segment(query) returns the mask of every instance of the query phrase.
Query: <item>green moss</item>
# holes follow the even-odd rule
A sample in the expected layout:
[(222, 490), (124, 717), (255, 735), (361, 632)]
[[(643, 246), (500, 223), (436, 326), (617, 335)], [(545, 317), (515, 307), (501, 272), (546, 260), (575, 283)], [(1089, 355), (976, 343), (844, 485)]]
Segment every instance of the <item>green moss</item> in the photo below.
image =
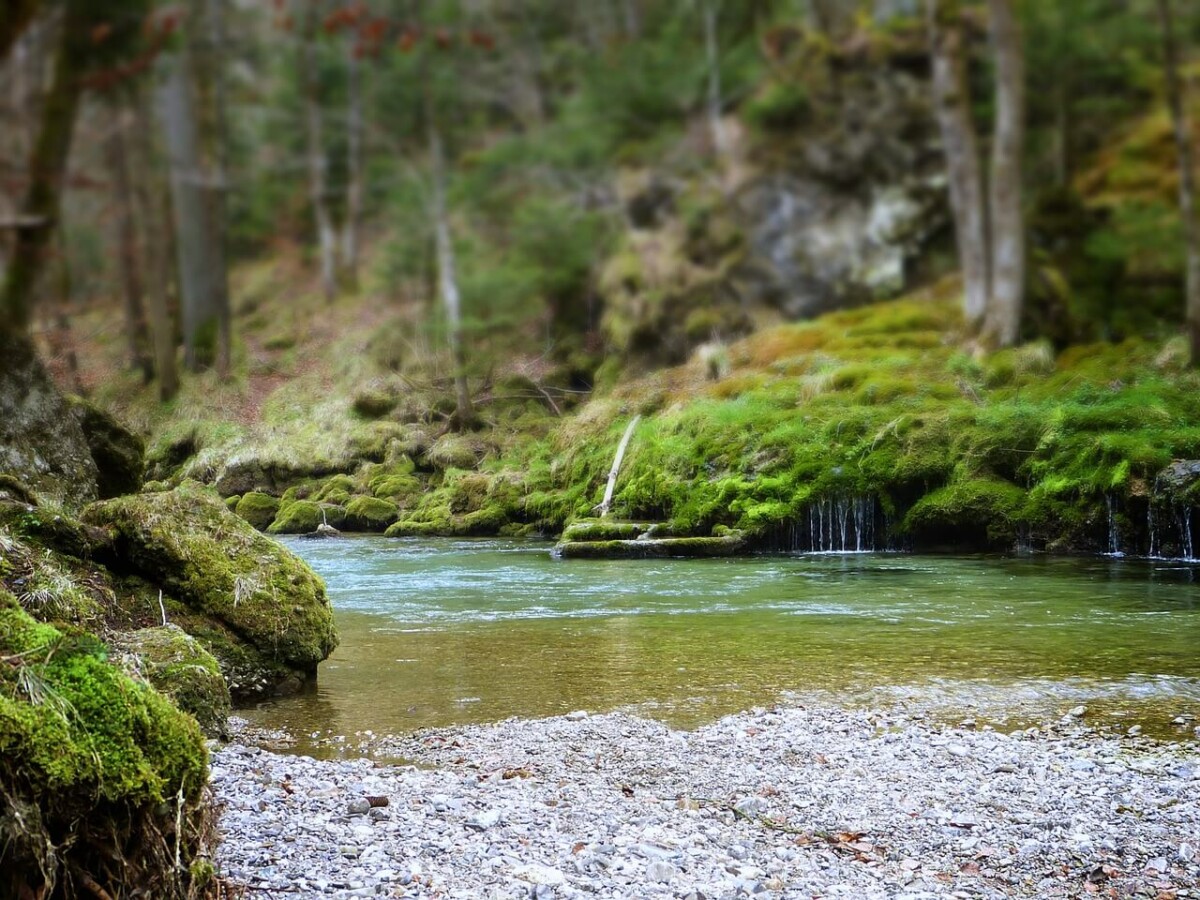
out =
[[(185, 865), (190, 863), (203, 836), (194, 824), (206, 778), (207, 756), (199, 726), (149, 686), (131, 679), (106, 660), (105, 648), (95, 638), (40, 625), (22, 611), (13, 597), (0, 591), (0, 653), (8, 662), (0, 668), (0, 787), (4, 795), (0, 816), (0, 851), (5, 861), (5, 886), (12, 879), (35, 885), (67, 865), (102, 873), (107, 861), (95, 859), (97, 851), (121, 854), (122, 868), (115, 883), (152, 889), (157, 896), (179, 896), (183, 893), (164, 847), (163, 835), (171, 829), (156, 811), (165, 804), (173, 822), (177, 795), (184, 800), (180, 812), (186, 827), (178, 845)], [(95, 841), (60, 842), (52, 854), (50, 836), (70, 833), (86, 820)], [(104, 836), (109, 828), (122, 843), (118, 847), (105, 846)], [(33, 810), (34, 816), (12, 815)]]
[(632, 540), (647, 532), (650, 526), (642, 523), (621, 522), (599, 519), (588, 519), (573, 521), (563, 532), (562, 541), (595, 541)]
[(344, 524), (346, 517), (345, 510), (339, 506), (307, 500), (298, 500), (290, 503), (284, 502), (272, 524), (267, 529), (270, 534), (306, 534), (314, 532), (323, 523), (339, 529)]
[(371, 497), (357, 496), (346, 506), (346, 528), (353, 531), (383, 532), (396, 521), (399, 515), (399, 508), (392, 502)]
[(572, 541), (560, 543), (555, 549), (555, 554), (565, 559), (637, 559), (660, 558), (716, 558), (732, 556), (745, 552), (747, 545), (741, 532), (734, 532), (725, 536), (702, 537), (660, 538), (632, 540), (606, 540)]
[[(337, 641), (324, 584), (301, 560), (227, 510), (214, 491), (186, 482), (172, 492), (123, 498), (92, 505), (85, 510), (83, 520), (105, 531), (104, 555), (118, 561), (125, 570), (147, 577), (193, 611), (226, 627), (267, 664), (277, 663), (304, 674), (314, 673), (317, 663), (329, 656)], [(209, 647), (223, 664), (221, 647)]]
[(123, 655), (126, 669), (133, 675), (142, 678), (158, 691), (168, 697), (182, 710), (195, 718), (206, 735), (217, 737), (225, 734), (230, 707), (230, 692), (217, 661), (199, 642), (176, 625), (168, 625), (142, 629), (117, 636), (113, 642)]
[(1008, 550), (1016, 541), (1022, 511), (1026, 502), (1026, 493), (1015, 485), (990, 479), (971, 479), (952, 484), (931, 493), (916, 503), (905, 518), (903, 528), (920, 544), (938, 544), (952, 546), (983, 544)]
[(236, 514), (260, 531), (266, 530), (274, 521), (280, 507), (280, 500), (270, 495), (259, 492), (251, 492), (246, 494), (237, 502), (235, 510)]
[(468, 435), (449, 433), (438, 439), (427, 452), (426, 457), (430, 463), (439, 470), (456, 469), (474, 469), (480, 457), (479, 449), (476, 441)]
[(420, 492), (421, 488), (421, 481), (413, 475), (385, 475), (371, 480), (370, 489), (377, 498), (383, 499), (398, 500), (410, 497)]

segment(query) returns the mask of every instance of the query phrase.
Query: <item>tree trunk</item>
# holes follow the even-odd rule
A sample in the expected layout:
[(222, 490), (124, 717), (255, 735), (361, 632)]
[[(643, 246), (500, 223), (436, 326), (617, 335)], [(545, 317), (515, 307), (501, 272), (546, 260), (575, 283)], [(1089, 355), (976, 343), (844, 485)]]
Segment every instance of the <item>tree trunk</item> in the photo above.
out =
[(322, 114), (320, 103), (320, 77), (316, 46), (319, 11), (319, 0), (309, 0), (307, 19), (303, 38), (301, 63), (304, 92), (310, 199), (313, 207), (319, 247), (322, 289), (328, 303), (333, 303), (337, 296), (336, 275), (336, 239), (327, 181), (327, 160), (324, 144)]
[(730, 143), (728, 134), (723, 118), (723, 107), (718, 26), (722, 2), (718, 0), (705, 0), (702, 11), (704, 20), (706, 59), (708, 71), (708, 84), (707, 111), (714, 151), (719, 161), (728, 159), (730, 152)]
[(134, 180), (134, 198), (144, 237), (143, 262), (147, 276), (147, 309), (153, 345), (154, 360), (159, 383), (159, 397), (164, 403), (174, 398), (180, 388), (176, 357), (177, 330), (170, 311), (169, 296), (171, 269), (168, 235), (171, 229), (171, 206), (169, 190), (162, 184), (152, 128), (153, 113), (148, 107), (149, 94), (138, 88), (132, 110), (137, 162), (144, 176)]
[(216, 265), (211, 252), (211, 236), (204, 194), (195, 113), (186, 73), (185, 50), (180, 50), (167, 59), (167, 75), (159, 90), (160, 115), (162, 120), (169, 163), (170, 183), (178, 263), (185, 366), (194, 371), (211, 361), (212, 342), (216, 335), (218, 312), (214, 305), (215, 292), (212, 280)]
[(361, 90), (361, 67), (356, 55), (354, 40), (349, 38), (345, 42), (347, 63), (347, 179), (344, 216), (342, 231), (342, 275), (345, 286), (352, 291), (357, 291), (359, 283), (360, 226), (363, 189), (363, 116)]
[(118, 253), (123, 291), (130, 366), (141, 370), (144, 384), (149, 384), (154, 376), (154, 368), (150, 352), (150, 339), (145, 318), (144, 293), (134, 208), (135, 204), (131, 183), (125, 134), (129, 117), (116, 109), (116, 122), (108, 139), (106, 147), (113, 188), (119, 249)]
[(211, 269), (209, 277), (211, 294), (210, 301), (216, 327), (216, 367), (220, 378), (228, 378), (231, 366), (231, 308), (228, 278), (226, 213), (228, 184), (227, 133), (225, 88), (219, 56), (225, 46), (224, 23), (224, 0), (200, 0), (202, 7), (195, 10), (198, 23), (203, 23), (193, 38), (194, 77), (197, 88), (199, 129), (207, 243)]
[(439, 288), (447, 320), (448, 338), (454, 374), (456, 397), (455, 425), (460, 428), (467, 428), (476, 420), (466, 373), (460, 293), (457, 281), (454, 249), (447, 208), (445, 162), (440, 134), (430, 112), (428, 125), (433, 185), (433, 203)]
[(50, 242), (54, 232), (79, 103), (83, 88), (82, 75), (87, 46), (81, 43), (78, 32), (86, 28), (87, 17), (79, 1), (68, 4), (64, 18), (51, 87), (43, 105), (38, 136), (29, 163), (27, 192), (20, 211), (21, 217), (29, 223), (17, 231), (11, 260), (0, 297), (0, 328), (19, 334), (27, 331), (32, 318), (34, 292), (38, 278), (43, 270)]
[(959, 0), (925, 0), (932, 60), (933, 90), (948, 169), (949, 189), (964, 282), (964, 318), (970, 332), (977, 333), (981, 327), (989, 306), (990, 282), (987, 231), (986, 199), (978, 139), (971, 115), (968, 79), (963, 47), (964, 37)]
[(1197, 218), (1194, 150), (1185, 96), (1185, 90), (1180, 71), (1179, 52), (1175, 34), (1171, 0), (1158, 0), (1157, 5), (1162, 30), (1167, 98), (1173, 122), (1179, 160), (1180, 188), (1180, 205), (1186, 241), (1186, 301), (1185, 310), (1192, 366), (1200, 365), (1200, 222)]
[(996, 115), (991, 178), (991, 303), (986, 330), (987, 340), (999, 347), (1014, 346), (1019, 340), (1026, 285), (1026, 240), (1023, 212), (1022, 161), (1025, 133), (1025, 65), (1023, 41), (1012, 0), (988, 0), (996, 64)]
[(0, 16), (0, 62), (6, 59), (9, 52), (24, 31), (34, 19), (41, 5), (40, 0), (6, 0), (3, 16)]

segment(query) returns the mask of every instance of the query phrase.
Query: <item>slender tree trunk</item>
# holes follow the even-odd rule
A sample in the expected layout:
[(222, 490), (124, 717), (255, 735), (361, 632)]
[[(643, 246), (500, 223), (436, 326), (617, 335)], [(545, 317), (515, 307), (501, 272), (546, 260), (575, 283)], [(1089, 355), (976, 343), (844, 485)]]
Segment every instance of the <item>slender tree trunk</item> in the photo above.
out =
[(987, 339), (999, 347), (1014, 346), (1019, 340), (1025, 295), (1027, 254), (1023, 209), (1022, 162), (1025, 134), (1025, 61), (1022, 35), (1012, 0), (988, 0), (996, 64), (996, 115), (991, 178), (991, 303), (986, 330)]
[(70, 382), (72, 391), (81, 396), (87, 394), (82, 380), (70, 318), (70, 310), (73, 298), (73, 285), (65, 231), (60, 216), (56, 230), (58, 249), (57, 270), (58, 278), (57, 295), (52, 307), (52, 323), (49, 331), (52, 356), (61, 361)]
[(357, 291), (359, 283), (360, 228), (363, 191), (363, 116), (361, 90), (361, 67), (355, 52), (354, 40), (346, 39), (347, 75), (347, 179), (344, 216), (342, 232), (342, 267), (344, 284), (352, 291)]
[(320, 103), (320, 77), (316, 47), (319, 0), (309, 0), (307, 20), (303, 37), (301, 66), (304, 90), (310, 201), (313, 207), (319, 247), (322, 289), (328, 303), (333, 303), (337, 296), (336, 273), (336, 237), (327, 182), (327, 158), (324, 144), (322, 114)]
[(209, 276), (212, 308), (216, 327), (216, 367), (220, 378), (228, 378), (231, 367), (231, 307), (228, 276), (227, 227), (228, 158), (225, 86), (219, 56), (225, 46), (224, 23), (224, 0), (201, 0), (203, 7), (196, 9), (197, 18), (204, 23), (193, 42), (194, 77), (197, 84), (199, 133), (202, 155), (205, 219), (211, 269)]
[(454, 373), (456, 396), (456, 425), (460, 428), (469, 427), (474, 421), (475, 415), (467, 378), (463, 334), (460, 291), (457, 280), (455, 256), (447, 206), (445, 162), (440, 133), (430, 111), (428, 127), (433, 184), (433, 198), (439, 289), (447, 320), (448, 337)]
[(144, 384), (149, 384), (155, 375), (150, 350), (150, 339), (145, 316), (143, 285), (134, 206), (125, 133), (130, 119), (123, 111), (113, 110), (118, 114), (106, 147), (109, 167), (112, 179), (120, 262), (130, 366), (141, 370)]
[(43, 269), (58, 214), (77, 112), (83, 87), (81, 78), (86, 48), (80, 44), (78, 31), (86, 27), (87, 17), (78, 1), (68, 5), (62, 28), (50, 91), (44, 102), (38, 136), (30, 158), (27, 192), (19, 214), (28, 223), (17, 231), (11, 260), (0, 297), (0, 328), (19, 334), (26, 332), (30, 324), (36, 283)]
[(932, 59), (933, 87), (938, 119), (947, 161), (950, 196), (964, 281), (964, 317), (969, 330), (974, 334), (981, 328), (989, 306), (990, 284), (986, 200), (978, 139), (971, 115), (961, 10), (958, 0), (925, 0)]
[(3, 14), (0, 18), (0, 61), (4, 60), (13, 46), (35, 17), (41, 5), (40, 0), (6, 0)]
[(185, 366), (194, 371), (211, 361), (211, 341), (215, 336), (218, 313), (213, 304), (212, 276), (215, 270), (202, 176), (195, 112), (186, 75), (185, 50), (179, 50), (167, 60), (167, 75), (160, 88), (159, 100), (169, 162), (171, 193), (178, 263)]
[(706, 58), (708, 73), (708, 87), (707, 108), (709, 123), (715, 154), (719, 160), (727, 160), (730, 154), (730, 143), (728, 134), (723, 118), (723, 105), (720, 63), (720, 54), (718, 29), (722, 0), (704, 0), (702, 13), (704, 21)]
[(1162, 30), (1167, 98), (1173, 122), (1179, 159), (1180, 181), (1180, 205), (1186, 240), (1186, 304), (1185, 309), (1192, 366), (1200, 365), (1200, 220), (1197, 213), (1195, 168), (1196, 164), (1183, 82), (1180, 71), (1179, 51), (1176, 38), (1171, 0), (1156, 0)]
[(176, 356), (176, 326), (169, 307), (169, 286), (171, 278), (171, 264), (167, 236), (171, 229), (171, 211), (170, 194), (159, 175), (151, 123), (153, 115), (146, 107), (148, 94), (139, 90), (133, 109), (133, 133), (138, 136), (136, 146), (139, 164), (144, 175), (134, 181), (134, 194), (145, 240), (143, 257), (147, 275), (147, 307), (153, 344), (155, 366), (159, 383), (159, 398), (165, 403), (178, 394), (179, 380)]

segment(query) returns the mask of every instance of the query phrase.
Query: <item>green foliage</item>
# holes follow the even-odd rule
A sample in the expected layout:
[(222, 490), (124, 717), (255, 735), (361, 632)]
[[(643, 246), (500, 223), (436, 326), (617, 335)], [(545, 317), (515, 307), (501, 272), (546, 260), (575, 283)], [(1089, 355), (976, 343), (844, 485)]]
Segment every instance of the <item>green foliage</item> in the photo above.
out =
[(791, 133), (805, 124), (811, 112), (811, 102), (807, 91), (801, 83), (790, 81), (784, 82), (773, 82), (747, 105), (745, 115), (750, 123), (764, 132), (778, 132)]

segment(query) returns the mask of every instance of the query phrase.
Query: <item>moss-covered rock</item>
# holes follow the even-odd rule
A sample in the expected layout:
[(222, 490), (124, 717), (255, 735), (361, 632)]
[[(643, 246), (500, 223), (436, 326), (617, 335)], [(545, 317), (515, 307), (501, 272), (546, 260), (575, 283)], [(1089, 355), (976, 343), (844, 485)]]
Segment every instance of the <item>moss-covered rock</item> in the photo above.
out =
[(478, 463), (482, 453), (477, 441), (469, 435), (449, 433), (439, 438), (427, 451), (426, 458), (431, 465), (440, 470), (456, 469), (474, 469)]
[(125, 668), (130, 674), (141, 678), (170, 699), (182, 710), (195, 718), (206, 735), (218, 738), (226, 734), (231, 702), (229, 689), (216, 659), (195, 639), (178, 626), (169, 624), (115, 635), (109, 640), (120, 653)]
[(369, 487), (376, 498), (388, 500), (401, 500), (413, 496), (421, 491), (421, 481), (413, 475), (386, 475), (371, 480)]
[(280, 501), (271, 495), (259, 492), (251, 492), (242, 496), (238, 502), (235, 510), (238, 515), (258, 530), (264, 531), (273, 523), (280, 508)]
[(555, 546), (554, 554), (564, 559), (642, 559), (665, 558), (718, 558), (735, 556), (746, 551), (747, 545), (743, 535), (739, 532), (720, 537), (647, 538), (632, 540), (605, 540), (567, 541)]
[(925, 496), (914, 505), (904, 520), (903, 527), (917, 545), (923, 547), (942, 547), (1011, 549), (1016, 541), (1022, 508), (1026, 505), (1026, 493), (1015, 485), (993, 479), (977, 478), (953, 483)]
[(188, 481), (172, 492), (137, 495), (91, 505), (83, 512), (84, 521), (102, 529), (104, 540), (97, 548), (97, 556), (117, 572), (139, 575), (158, 585), (183, 608), (171, 618), (203, 642), (223, 666), (234, 697), (293, 688), (316, 672), (317, 665), (338, 643), (323, 582), (301, 560), (227, 510), (215, 492)]
[(563, 530), (562, 541), (587, 541), (630, 540), (635, 539), (648, 532), (653, 525), (642, 523), (622, 522), (603, 519), (586, 519), (573, 522)]
[(115, 417), (79, 397), (68, 398), (74, 415), (78, 421), (98, 472), (97, 482), (100, 499), (107, 499), (138, 491), (144, 479), (146, 468), (146, 448), (144, 440), (120, 423)]
[(325, 524), (335, 528), (341, 528), (346, 519), (345, 509), (334, 504), (322, 503), (311, 500), (297, 500), (289, 503), (282, 504), (276, 517), (267, 530), (271, 534), (309, 534), (315, 532), (320, 525)]
[(359, 496), (352, 499), (347, 506), (345, 526), (346, 530), (368, 532), (383, 532), (396, 521), (399, 515), (399, 509), (396, 504), (386, 500), (363, 496)]
[[(106, 661), (106, 648), (91, 635), (67, 632), (33, 621), (10, 594), (0, 593), (0, 721), (0, 894), (7, 897), (48, 897), (67, 871), (76, 882), (82, 871), (109, 896), (130, 896), (134, 891), (161, 898), (183, 898), (190, 892), (189, 865), (206, 851), (211, 827), (202, 802), (207, 762), (203, 736), (197, 724), (149, 686), (132, 679)], [(184, 830), (175, 834), (177, 816)], [(175, 867), (176, 851), (183, 866)]]

